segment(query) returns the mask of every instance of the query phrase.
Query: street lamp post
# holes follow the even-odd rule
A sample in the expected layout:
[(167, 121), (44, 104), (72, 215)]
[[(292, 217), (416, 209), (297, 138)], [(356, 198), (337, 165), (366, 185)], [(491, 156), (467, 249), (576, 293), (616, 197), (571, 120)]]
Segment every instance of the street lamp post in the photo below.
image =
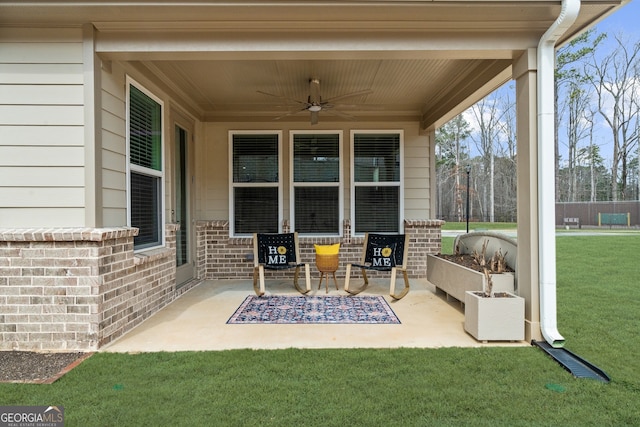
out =
[(469, 233), (469, 220), (470, 198), (470, 177), (471, 165), (467, 164), (465, 168), (465, 169), (467, 176), (467, 182), (466, 203), (466, 232)]

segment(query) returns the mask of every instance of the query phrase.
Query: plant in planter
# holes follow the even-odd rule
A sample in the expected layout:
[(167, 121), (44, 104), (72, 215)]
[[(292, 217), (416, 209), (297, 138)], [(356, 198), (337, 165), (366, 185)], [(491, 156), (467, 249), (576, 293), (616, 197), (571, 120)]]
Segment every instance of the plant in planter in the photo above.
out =
[(485, 297), (491, 297), (493, 292), (493, 273), (501, 274), (507, 272), (508, 270), (506, 262), (506, 253), (503, 255), (501, 250), (496, 251), (492, 257), (487, 261), (486, 252), (488, 240), (485, 240), (480, 253), (474, 250), (472, 257), (475, 263), (478, 265), (479, 269), (485, 277), (483, 293)]
[(504, 291), (498, 292), (493, 292), (493, 274), (502, 272), (506, 265), (505, 259), (506, 253), (504, 255), (498, 250), (488, 261), (485, 255), (486, 249), (486, 242), (484, 242), (481, 253), (474, 252), (473, 256), (482, 269), (486, 279), (483, 291), (465, 291), (465, 330), (478, 340), (483, 341), (497, 340), (502, 341), (520, 341), (524, 339), (524, 299), (511, 292)]
[[(436, 254), (427, 255), (427, 279), (439, 290), (463, 303), (464, 303), (466, 291), (501, 291), (513, 292), (515, 288), (515, 281), (514, 270), (508, 265), (506, 257), (508, 251), (503, 254), (500, 247), (504, 246), (515, 249), (515, 243), (511, 241), (507, 242), (500, 240), (501, 236), (491, 236), (482, 243), (482, 249), (474, 250), (472, 253), (462, 253), (459, 246), (462, 246), (471, 252), (471, 248), (464, 244), (456, 245), (456, 254), (452, 255)], [(489, 238), (493, 239), (492, 246), (497, 249), (492, 259), (487, 259), (486, 255)], [(479, 236), (473, 236), (475, 240)]]

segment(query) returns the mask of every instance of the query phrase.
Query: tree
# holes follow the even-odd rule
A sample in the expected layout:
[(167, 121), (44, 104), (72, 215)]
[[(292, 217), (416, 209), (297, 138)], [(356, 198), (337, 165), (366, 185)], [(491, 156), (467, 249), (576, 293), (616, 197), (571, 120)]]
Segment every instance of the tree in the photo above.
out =
[(460, 175), (462, 170), (461, 163), (468, 158), (467, 147), (464, 143), (471, 133), (469, 124), (462, 115), (458, 115), (436, 131), (436, 150), (438, 169), (438, 174), (445, 173), (445, 176), (439, 176), (438, 183), (440, 207), (444, 206), (444, 195), (442, 191), (445, 182), (452, 178), (454, 181), (454, 189), (455, 193), (452, 198), (453, 205), (453, 209), (459, 222), (463, 221), (464, 217), (463, 213), (462, 190)]
[(495, 150), (498, 146), (503, 128), (502, 121), (506, 110), (502, 109), (498, 97), (494, 95), (483, 99), (474, 105), (471, 109), (479, 128), (477, 134), (473, 139), (482, 160), (483, 166), (488, 187), (483, 189), (483, 205), (488, 207), (488, 214), (490, 223), (495, 221)]
[(615, 36), (615, 49), (609, 54), (600, 59), (594, 53), (590, 53), (590, 59), (585, 66), (587, 77), (597, 95), (597, 108), (599, 113), (611, 130), (613, 149), (611, 171), (611, 200), (616, 201), (620, 198), (624, 199), (627, 194), (627, 180), (630, 157), (638, 143), (638, 126), (639, 112), (637, 99), (640, 95), (638, 87), (639, 67), (640, 42), (628, 43), (619, 36)]
[(577, 82), (573, 81), (569, 83), (569, 89), (563, 103), (565, 104), (567, 110), (566, 114), (568, 118), (566, 127), (567, 133), (567, 169), (568, 175), (565, 185), (567, 188), (567, 196), (566, 200), (572, 202), (577, 201), (578, 185), (576, 170), (579, 143), (590, 135), (592, 135), (593, 114), (589, 108), (589, 92), (581, 87)]
[(595, 52), (597, 47), (605, 38), (604, 34), (595, 35), (595, 30), (591, 29), (582, 34), (574, 39), (566, 45), (557, 50), (556, 57), (555, 86), (555, 178), (556, 201), (560, 201), (560, 168), (559, 131), (562, 114), (559, 106), (565, 84), (570, 86), (569, 94), (576, 90), (587, 78), (583, 75), (584, 69), (581, 65), (584, 59)]

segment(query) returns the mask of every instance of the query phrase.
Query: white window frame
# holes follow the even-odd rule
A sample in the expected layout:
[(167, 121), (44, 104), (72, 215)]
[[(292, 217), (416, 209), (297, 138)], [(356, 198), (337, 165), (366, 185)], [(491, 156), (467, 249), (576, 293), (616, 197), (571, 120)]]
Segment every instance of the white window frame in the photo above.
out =
[[(344, 211), (344, 193), (343, 152), (343, 130), (320, 130), (316, 131), (306, 130), (293, 130), (289, 132), (289, 197), (290, 203), (289, 216), (291, 223), (291, 231), (295, 230), (295, 187), (321, 187), (337, 186), (339, 191), (338, 195), (339, 209), (338, 228), (337, 233), (325, 234), (327, 233), (304, 233), (303, 236), (334, 237), (338, 236), (342, 237), (343, 233)], [(294, 182), (294, 141), (295, 135), (313, 135), (316, 134), (338, 134), (339, 176), (339, 182), (320, 182), (298, 183)]]
[[(131, 201), (131, 172), (159, 178), (160, 184), (158, 199), (159, 203), (159, 216), (158, 221), (160, 230), (159, 231), (160, 240), (157, 245), (134, 248), (134, 253), (164, 247), (166, 243), (165, 226), (165, 172), (166, 168), (165, 161), (165, 131), (164, 127), (165, 121), (165, 110), (163, 100), (158, 97), (145, 87), (134, 79), (127, 75), (125, 80), (126, 82), (126, 109), (125, 113), (126, 129), (126, 181), (127, 203), (127, 225), (132, 228), (131, 217), (132, 210)], [(161, 140), (160, 157), (161, 170), (159, 171), (141, 166), (137, 165), (131, 163), (130, 148), (130, 91), (131, 85), (135, 87), (160, 105), (161, 112), (160, 117)]]
[[(369, 186), (380, 186), (399, 187), (398, 226), (398, 233), (404, 233), (404, 163), (404, 129), (379, 129), (375, 130), (369, 129), (367, 130), (350, 130), (350, 137), (350, 216), (352, 236), (364, 236), (364, 233), (356, 233), (357, 226), (355, 217), (356, 201), (356, 187), (360, 186), (364, 187)], [(399, 169), (399, 181), (389, 182), (373, 182), (355, 183), (355, 145), (354, 140), (356, 134), (399, 134), (399, 154), (400, 160)]]
[(277, 135), (278, 143), (277, 142), (278, 156), (278, 180), (277, 184), (278, 194), (278, 232), (282, 233), (283, 213), (283, 180), (282, 176), (283, 164), (282, 141), (283, 131), (263, 130), (230, 130), (228, 133), (228, 154), (229, 176), (228, 180), (229, 184), (228, 192), (229, 196), (229, 229), (230, 237), (250, 237), (252, 234), (237, 234), (235, 231), (235, 216), (234, 189), (240, 187), (275, 187), (274, 183), (235, 183), (233, 179), (233, 135)]

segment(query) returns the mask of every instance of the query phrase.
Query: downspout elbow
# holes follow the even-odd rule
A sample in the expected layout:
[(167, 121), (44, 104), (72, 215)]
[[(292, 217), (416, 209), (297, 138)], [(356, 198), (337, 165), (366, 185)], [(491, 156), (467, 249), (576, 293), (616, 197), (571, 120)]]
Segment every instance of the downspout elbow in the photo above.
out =
[(538, 69), (537, 80), (538, 104), (537, 110), (538, 120), (538, 173), (539, 259), (538, 257), (541, 332), (545, 340), (554, 347), (563, 347), (564, 339), (557, 330), (556, 293), (556, 258), (555, 235), (555, 174), (548, 174), (544, 166), (555, 165), (555, 103), (554, 99), (555, 83), (555, 46), (558, 40), (576, 20), (580, 9), (580, 0), (562, 0), (562, 8), (560, 14), (556, 20), (540, 39), (537, 52)]

